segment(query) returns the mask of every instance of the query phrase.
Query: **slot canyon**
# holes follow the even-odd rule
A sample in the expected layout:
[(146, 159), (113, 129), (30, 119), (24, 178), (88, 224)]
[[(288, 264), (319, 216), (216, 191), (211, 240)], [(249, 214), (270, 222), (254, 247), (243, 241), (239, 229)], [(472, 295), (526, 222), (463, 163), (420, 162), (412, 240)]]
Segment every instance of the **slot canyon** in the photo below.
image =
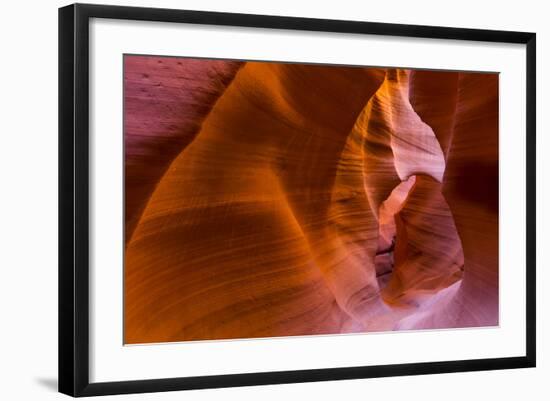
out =
[(124, 61), (125, 224), (124, 341), (128, 344), (187, 341), (494, 326), (499, 324), (498, 251), (498, 74), (488, 73), (242, 61), (126, 55)]

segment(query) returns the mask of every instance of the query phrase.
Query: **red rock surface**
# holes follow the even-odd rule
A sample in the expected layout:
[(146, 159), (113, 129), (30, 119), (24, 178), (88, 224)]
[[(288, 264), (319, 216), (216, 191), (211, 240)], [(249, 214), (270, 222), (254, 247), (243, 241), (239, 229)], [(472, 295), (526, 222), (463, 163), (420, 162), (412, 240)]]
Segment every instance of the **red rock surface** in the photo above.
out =
[(253, 62), (242, 63), (196, 59), (126, 56), (125, 65), (126, 221), (125, 309), (125, 343), (135, 343), (283, 336), (410, 329), (498, 325), (498, 75)]
[(200, 129), (203, 120), (231, 80), (242, 63), (213, 60), (187, 59), (168, 57), (126, 56), (124, 62), (125, 151), (126, 241), (130, 238), (134, 228), (153, 190), (171, 162), (193, 139)]

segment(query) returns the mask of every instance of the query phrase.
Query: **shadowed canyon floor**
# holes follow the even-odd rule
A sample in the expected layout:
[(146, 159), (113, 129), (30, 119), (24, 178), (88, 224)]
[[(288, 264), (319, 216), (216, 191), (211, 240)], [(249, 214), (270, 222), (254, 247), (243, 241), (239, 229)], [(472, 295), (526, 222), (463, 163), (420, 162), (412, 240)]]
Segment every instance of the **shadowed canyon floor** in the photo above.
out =
[(126, 197), (125, 332), (126, 344), (142, 343), (487, 326), (498, 325), (498, 74), (192, 59), (171, 57), (125, 56), (125, 193)]

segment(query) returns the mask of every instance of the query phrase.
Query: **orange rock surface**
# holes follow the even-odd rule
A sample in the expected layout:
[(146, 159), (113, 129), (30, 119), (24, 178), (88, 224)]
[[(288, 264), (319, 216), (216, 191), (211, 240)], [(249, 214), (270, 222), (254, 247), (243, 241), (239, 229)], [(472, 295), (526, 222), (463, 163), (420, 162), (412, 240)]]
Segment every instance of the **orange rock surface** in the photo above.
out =
[(125, 343), (139, 343), (265, 337), (493, 325), (498, 324), (498, 74), (485, 74), (256, 62), (239, 62), (141, 56), (125, 56), (126, 231), (125, 280)]

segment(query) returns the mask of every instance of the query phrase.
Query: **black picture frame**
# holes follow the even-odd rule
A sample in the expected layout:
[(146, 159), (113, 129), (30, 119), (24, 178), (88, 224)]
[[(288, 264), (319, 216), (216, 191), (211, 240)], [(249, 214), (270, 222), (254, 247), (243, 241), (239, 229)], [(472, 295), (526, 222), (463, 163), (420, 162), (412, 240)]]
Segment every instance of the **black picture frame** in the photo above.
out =
[[(536, 219), (535, 189), (536, 97), (536, 34), (532, 33), (364, 22), (210, 12), (81, 4), (74, 4), (59, 9), (59, 391), (72, 396), (87, 396), (288, 383), (351, 379), (534, 367), (536, 363), (535, 269)], [(89, 145), (88, 138), (89, 82), (88, 75), (90, 18), (171, 22), (212, 25), (377, 35), (524, 44), (526, 48), (526, 148), (527, 155), (526, 178), (527, 191), (526, 230), (526, 355), (515, 357), (388, 365), (271, 372), (94, 383), (89, 382), (89, 268), (88, 264), (89, 250)]]

